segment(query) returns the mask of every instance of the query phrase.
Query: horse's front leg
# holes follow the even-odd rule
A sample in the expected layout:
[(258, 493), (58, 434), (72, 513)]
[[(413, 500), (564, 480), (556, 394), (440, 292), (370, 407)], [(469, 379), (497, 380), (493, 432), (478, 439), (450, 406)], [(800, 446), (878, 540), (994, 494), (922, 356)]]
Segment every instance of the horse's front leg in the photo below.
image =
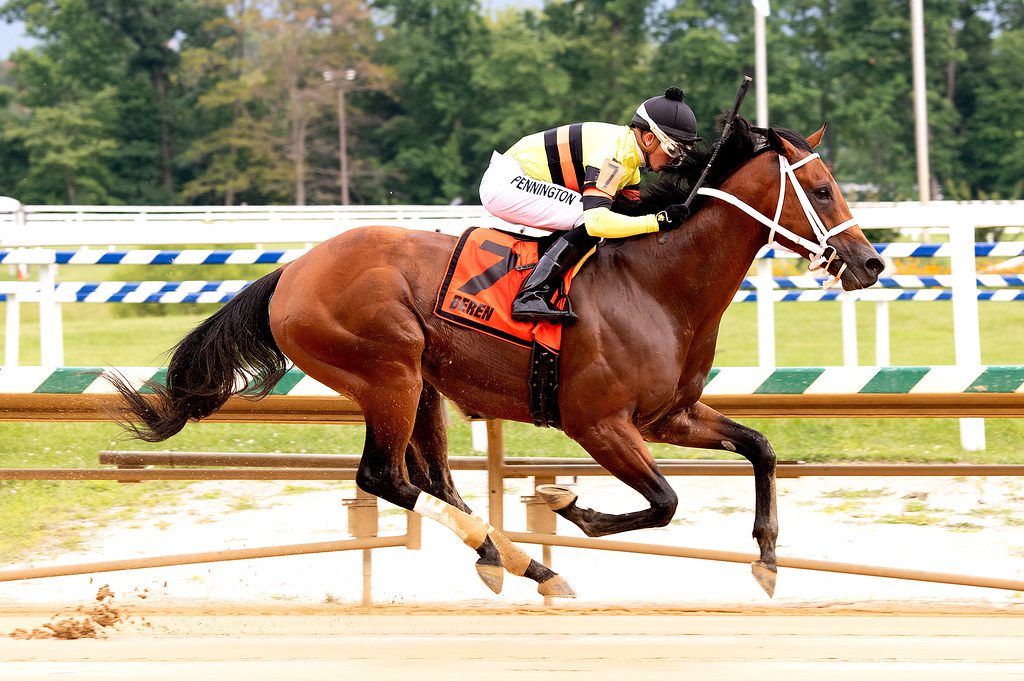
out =
[(755, 486), (755, 516), (753, 535), (760, 548), (760, 559), (752, 564), (752, 573), (770, 597), (774, 593), (777, 571), (775, 550), (778, 530), (775, 474), (776, 454), (767, 439), (759, 432), (729, 419), (706, 405), (698, 402), (687, 410), (669, 415), (650, 430), (651, 440), (686, 447), (725, 450), (738, 453), (750, 461), (753, 467)]
[(576, 440), (606, 470), (641, 494), (650, 505), (648, 509), (620, 514), (607, 513), (577, 506), (577, 494), (560, 485), (541, 485), (537, 489), (539, 495), (558, 514), (577, 525), (591, 538), (633, 530), (665, 526), (672, 520), (677, 504), (677, 496), (651, 457), (642, 437), (632, 422), (623, 415), (583, 425), (563, 423), (566, 434)]

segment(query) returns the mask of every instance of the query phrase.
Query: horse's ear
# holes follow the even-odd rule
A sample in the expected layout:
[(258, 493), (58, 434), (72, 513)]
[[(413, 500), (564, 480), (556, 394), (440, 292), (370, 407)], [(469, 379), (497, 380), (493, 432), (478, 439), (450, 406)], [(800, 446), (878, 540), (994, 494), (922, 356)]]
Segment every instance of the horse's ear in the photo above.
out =
[(792, 145), (781, 137), (774, 129), (769, 127), (767, 128), (765, 137), (768, 145), (772, 150), (782, 155), (787, 155), (787, 150), (793, 150)]
[(822, 125), (818, 130), (807, 137), (807, 141), (812, 149), (816, 148), (820, 143), (823, 136), (827, 128), (827, 122), (822, 124)]

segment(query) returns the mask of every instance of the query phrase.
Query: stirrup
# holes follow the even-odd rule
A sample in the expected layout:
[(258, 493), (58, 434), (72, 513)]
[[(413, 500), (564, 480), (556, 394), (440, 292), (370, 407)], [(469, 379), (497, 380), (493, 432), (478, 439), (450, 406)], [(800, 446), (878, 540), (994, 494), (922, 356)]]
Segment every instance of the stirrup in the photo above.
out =
[(566, 298), (566, 309), (560, 309), (553, 306), (541, 295), (535, 294), (528, 296), (526, 302), (521, 303), (524, 309), (516, 310), (517, 301), (513, 301), (511, 317), (514, 321), (535, 323), (540, 322), (563, 323), (574, 323), (578, 318), (571, 308), (568, 298)]

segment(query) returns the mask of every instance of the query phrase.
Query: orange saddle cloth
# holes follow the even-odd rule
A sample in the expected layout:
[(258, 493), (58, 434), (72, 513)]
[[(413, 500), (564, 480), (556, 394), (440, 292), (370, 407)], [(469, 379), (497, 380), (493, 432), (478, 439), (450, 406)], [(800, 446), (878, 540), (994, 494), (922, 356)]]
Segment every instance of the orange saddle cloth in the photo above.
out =
[[(446, 273), (439, 290), (434, 312), (438, 317), (523, 347), (531, 348), (535, 342), (556, 353), (561, 349), (562, 325), (548, 322), (534, 323), (513, 321), (511, 317), (511, 302), (539, 259), (539, 240), (485, 228), (471, 227), (462, 234), (452, 253)], [(570, 274), (567, 274), (563, 290), (568, 291)], [(556, 304), (562, 308), (566, 302), (560, 299)]]

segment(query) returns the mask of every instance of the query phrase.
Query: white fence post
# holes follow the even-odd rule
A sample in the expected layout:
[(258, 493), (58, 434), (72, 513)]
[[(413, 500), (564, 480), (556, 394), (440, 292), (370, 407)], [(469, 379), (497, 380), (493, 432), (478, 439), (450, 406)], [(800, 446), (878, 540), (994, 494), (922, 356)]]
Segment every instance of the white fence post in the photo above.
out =
[(40, 362), (42, 366), (55, 367), (63, 366), (63, 346), (61, 316), (60, 307), (56, 300), (56, 277), (57, 265), (52, 263), (40, 265), (40, 310), (39, 314), (40, 334)]
[(875, 366), (890, 366), (891, 362), (890, 345), (890, 335), (889, 312), (888, 301), (876, 301), (876, 308), (875, 332), (876, 336), (875, 343), (876, 351)]
[(843, 356), (844, 366), (858, 366), (858, 347), (856, 313), (856, 298), (847, 292), (840, 295), (841, 302), (843, 349)]
[[(960, 367), (981, 367), (981, 357), (975, 249), (975, 225), (966, 223), (950, 225), (949, 236), (952, 247), (951, 257), (954, 335), (956, 365)], [(968, 451), (984, 450), (986, 446), (984, 418), (962, 418), (960, 423), (961, 446)]]
[(768, 258), (761, 258), (756, 261), (756, 268), (757, 274), (755, 282), (758, 326), (758, 362), (760, 367), (767, 368), (772, 368), (776, 366), (775, 331), (774, 316), (774, 281), (772, 259)]
[(488, 452), (487, 424), (485, 420), (471, 421), (471, 439), (472, 447), (473, 451)]
[(6, 311), (5, 352), (4, 365), (11, 367), (19, 365), (20, 329), (20, 301), (17, 293), (11, 292), (7, 294)]

